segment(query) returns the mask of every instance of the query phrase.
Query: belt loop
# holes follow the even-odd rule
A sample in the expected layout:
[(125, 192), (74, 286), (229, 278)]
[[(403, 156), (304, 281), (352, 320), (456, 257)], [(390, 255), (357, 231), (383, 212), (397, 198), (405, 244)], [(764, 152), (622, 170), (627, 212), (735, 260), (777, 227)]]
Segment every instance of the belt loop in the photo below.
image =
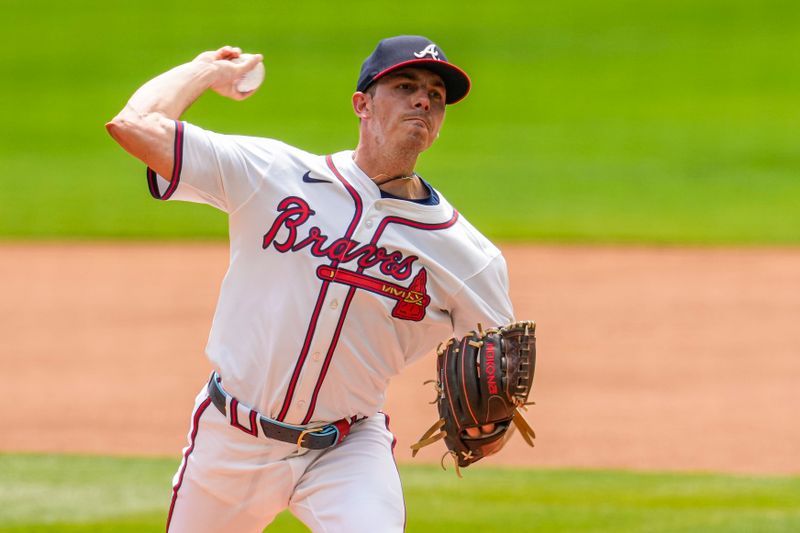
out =
[(337, 435), (336, 444), (340, 443), (344, 438), (348, 436), (352, 425), (356, 418), (355, 416), (348, 419), (341, 419), (331, 424), (337, 429)]

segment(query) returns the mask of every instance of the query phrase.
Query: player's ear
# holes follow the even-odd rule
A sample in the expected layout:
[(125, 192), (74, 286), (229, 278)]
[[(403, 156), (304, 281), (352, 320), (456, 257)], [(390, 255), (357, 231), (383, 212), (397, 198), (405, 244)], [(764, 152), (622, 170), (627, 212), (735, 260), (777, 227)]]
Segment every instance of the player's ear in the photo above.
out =
[(361, 119), (369, 118), (371, 110), (371, 101), (372, 97), (367, 93), (359, 92), (355, 92), (352, 97), (352, 103), (355, 115)]

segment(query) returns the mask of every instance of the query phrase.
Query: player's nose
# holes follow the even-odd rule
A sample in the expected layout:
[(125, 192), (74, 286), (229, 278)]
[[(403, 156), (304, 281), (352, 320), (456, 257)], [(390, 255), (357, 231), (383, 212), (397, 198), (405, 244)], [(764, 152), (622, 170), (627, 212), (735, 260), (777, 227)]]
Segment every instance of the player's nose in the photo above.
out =
[(414, 104), (415, 108), (422, 109), (426, 111), (430, 111), (430, 98), (426, 90), (420, 90), (415, 93), (415, 100)]

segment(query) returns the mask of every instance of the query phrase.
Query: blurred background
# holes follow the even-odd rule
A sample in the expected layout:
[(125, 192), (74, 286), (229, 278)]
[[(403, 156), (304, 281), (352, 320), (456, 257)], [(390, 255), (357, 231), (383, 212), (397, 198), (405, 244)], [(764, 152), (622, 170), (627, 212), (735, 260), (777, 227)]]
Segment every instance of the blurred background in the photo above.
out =
[[(438, 145), (420, 160), (420, 169), (483, 231), (495, 239), (589, 242), (793, 244), (800, 240), (800, 184), (796, 178), (800, 75), (798, 71), (800, 9), (795, 2), (730, 0), (674, 1), (570, 0), (559, 2), (329, 2), (325, 1), (220, 3), (207, 1), (69, 2), (3, 0), (2, 32), (7, 51), (2, 57), (0, 160), (5, 170), (0, 191), (0, 234), (5, 238), (222, 238), (225, 234), (223, 217), (209, 208), (183, 205), (167, 208), (149, 200), (140, 165), (122, 154), (102, 128), (144, 81), (203, 52), (229, 43), (266, 56), (267, 80), (256, 96), (240, 104), (208, 93), (187, 113), (186, 119), (219, 131), (276, 137), (314, 152), (324, 153), (355, 146), (357, 125), (349, 104), (361, 63), (381, 37), (404, 33), (422, 33), (437, 41), (453, 61), (471, 74), (474, 84), (470, 97), (450, 110)], [(499, 209), (484, 209), (487, 195)]]

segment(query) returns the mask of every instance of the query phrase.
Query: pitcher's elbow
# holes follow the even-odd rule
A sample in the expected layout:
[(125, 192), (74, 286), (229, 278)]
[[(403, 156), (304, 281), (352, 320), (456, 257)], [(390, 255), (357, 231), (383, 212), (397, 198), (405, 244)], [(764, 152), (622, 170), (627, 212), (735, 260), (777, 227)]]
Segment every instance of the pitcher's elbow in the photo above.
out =
[(108, 132), (111, 137), (119, 142), (124, 140), (128, 134), (132, 133), (135, 130), (136, 126), (132, 120), (128, 117), (126, 117), (124, 111), (123, 111), (105, 124), (106, 131)]
[(113, 119), (105, 123), (105, 128), (108, 133), (112, 138), (116, 137), (116, 133), (120, 126), (118, 117), (114, 117)]

